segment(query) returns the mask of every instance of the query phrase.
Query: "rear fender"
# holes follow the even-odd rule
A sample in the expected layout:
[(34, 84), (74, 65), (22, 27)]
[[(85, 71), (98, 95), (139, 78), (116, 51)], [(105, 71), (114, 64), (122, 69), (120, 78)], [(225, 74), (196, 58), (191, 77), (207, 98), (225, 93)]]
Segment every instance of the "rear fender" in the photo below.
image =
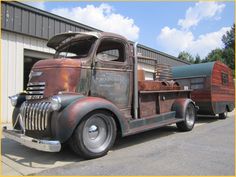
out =
[(117, 119), (121, 129), (121, 133), (124, 134), (127, 130), (128, 125), (127, 124), (123, 115), (117, 107), (112, 103), (111, 102), (101, 98), (95, 97), (85, 97), (77, 100), (72, 103), (66, 107), (59, 113), (54, 113), (52, 117), (53, 121), (52, 123), (53, 125), (53, 130), (52, 132), (54, 137), (62, 143), (68, 140), (71, 136), (73, 132), (82, 119), (84, 117), (89, 113), (95, 110), (97, 110), (101, 109), (110, 111), (115, 117)]
[(180, 118), (180, 119), (185, 117), (185, 114), (188, 104), (191, 103), (194, 105), (195, 109), (195, 114), (196, 112), (198, 109), (198, 108), (192, 100), (187, 98), (179, 98), (181, 99), (176, 99), (172, 106), (171, 110), (176, 112), (176, 118)]

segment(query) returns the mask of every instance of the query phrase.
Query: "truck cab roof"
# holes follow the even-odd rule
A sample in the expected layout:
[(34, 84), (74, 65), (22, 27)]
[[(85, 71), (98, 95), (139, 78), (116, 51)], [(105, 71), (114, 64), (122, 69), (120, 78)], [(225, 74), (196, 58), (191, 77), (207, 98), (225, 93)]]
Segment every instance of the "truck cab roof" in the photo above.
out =
[(122, 39), (127, 41), (128, 40), (124, 37), (120, 35), (114, 33), (106, 32), (98, 32), (93, 31), (89, 32), (71, 32), (61, 33), (56, 35), (49, 39), (47, 46), (51, 48), (56, 49), (63, 43), (65, 43), (69, 40), (73, 38), (73, 39), (85, 37), (89, 37), (87, 38), (93, 37), (98, 39), (104, 37), (114, 37)]

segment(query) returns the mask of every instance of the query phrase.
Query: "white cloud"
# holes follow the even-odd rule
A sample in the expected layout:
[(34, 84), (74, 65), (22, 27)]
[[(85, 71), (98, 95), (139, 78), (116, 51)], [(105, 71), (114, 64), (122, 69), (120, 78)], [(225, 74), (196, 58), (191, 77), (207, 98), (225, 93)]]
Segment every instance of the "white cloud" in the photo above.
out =
[(221, 18), (216, 15), (218, 15), (222, 12), (225, 7), (225, 4), (214, 2), (198, 2), (200, 3), (196, 3), (194, 7), (191, 7), (186, 11), (185, 18), (178, 21), (178, 26), (179, 24), (182, 28), (183, 29), (187, 30), (191, 27), (199, 25), (198, 24), (201, 20), (213, 18), (217, 20), (217, 19)]
[(137, 40), (139, 36), (139, 27), (135, 24), (133, 19), (122, 15), (114, 12), (116, 11), (109, 5), (104, 3), (99, 6), (95, 7), (94, 5), (87, 5), (86, 7), (82, 8), (78, 6), (79, 7), (67, 8), (60, 8), (52, 9), (51, 12), (53, 13), (76, 21), (99, 29), (104, 31), (117, 33), (122, 35), (126, 37), (130, 40)]
[(45, 2), (41, 1), (42, 2), (38, 1), (40, 2), (22, 2), (26, 4), (27, 4), (36, 8), (38, 8), (42, 10), (45, 10), (46, 8), (45, 6)]
[(222, 36), (226, 33), (226, 31), (230, 30), (230, 27), (223, 27), (217, 31), (209, 33), (195, 37), (192, 32), (188, 31), (188, 32), (174, 28), (165, 27), (160, 31), (162, 32), (158, 35), (157, 40), (158, 44), (162, 47), (165, 52), (169, 53), (175, 56), (176, 56), (182, 51), (186, 51), (190, 53), (194, 56), (198, 53), (202, 59), (203, 58), (212, 50), (216, 48), (222, 48), (223, 44), (221, 40)]

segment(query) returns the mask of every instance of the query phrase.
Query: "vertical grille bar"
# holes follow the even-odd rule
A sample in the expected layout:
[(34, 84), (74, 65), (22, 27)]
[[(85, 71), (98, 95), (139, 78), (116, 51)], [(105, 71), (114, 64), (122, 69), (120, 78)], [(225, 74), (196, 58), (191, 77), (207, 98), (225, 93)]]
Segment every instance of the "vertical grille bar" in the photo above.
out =
[(48, 117), (49, 116), (48, 112), (50, 104), (48, 103), (47, 107), (46, 108), (46, 115), (44, 119), (44, 127), (47, 127)]
[(38, 108), (40, 104), (41, 103), (37, 103), (37, 105), (35, 111), (35, 127), (34, 127), (36, 131), (37, 129), (38, 125), (37, 127), (38, 117)]
[(26, 119), (27, 123), (27, 129), (29, 129), (29, 118), (30, 108), (30, 104), (28, 104), (27, 109), (27, 121)]
[(49, 103), (45, 103), (45, 105), (43, 109), (43, 117), (41, 122), (41, 126), (43, 129), (45, 120), (46, 115), (47, 105)]
[(21, 115), (22, 113), (24, 124), (25, 122), (25, 129), (28, 130), (34, 130), (45, 131), (48, 126), (49, 117), (50, 111), (50, 102), (43, 102), (31, 103), (25, 102), (24, 106), (21, 110)]
[(31, 129), (34, 130), (35, 126), (34, 124), (35, 122), (34, 123), (35, 119), (34, 121), (35, 117), (35, 110), (36, 104), (33, 104), (32, 107), (32, 115), (31, 119), (32, 117), (31, 124)]

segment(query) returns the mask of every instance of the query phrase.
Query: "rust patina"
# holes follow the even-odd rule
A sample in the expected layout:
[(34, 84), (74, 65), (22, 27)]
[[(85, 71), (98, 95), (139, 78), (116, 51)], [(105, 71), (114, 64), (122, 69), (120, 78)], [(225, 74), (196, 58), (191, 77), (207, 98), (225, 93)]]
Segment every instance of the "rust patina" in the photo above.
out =
[[(23, 95), (24, 99), (18, 100), (13, 117), (13, 121), (19, 119), (18, 114), (22, 115), (22, 121), (31, 128), (22, 130), (29, 136), (50, 140), (56, 140), (63, 144), (69, 140), (72, 144), (79, 141), (87, 136), (79, 136), (83, 133), (99, 134), (99, 125), (101, 131), (106, 129), (110, 134), (103, 138), (110, 137), (114, 140), (115, 136), (120, 133), (122, 137), (125, 136), (175, 123), (181, 123), (180, 128), (185, 131), (191, 130), (194, 126), (195, 116), (194, 112), (190, 117), (193, 123), (188, 127), (181, 125), (186, 124), (186, 111), (189, 104), (193, 112), (195, 111), (195, 104), (190, 98), (190, 94), (191, 90), (183, 90), (177, 82), (171, 81), (170, 74), (168, 74), (167, 80), (162, 78), (158, 80), (146, 81), (144, 76), (138, 78), (138, 69), (140, 77), (145, 73), (142, 69), (137, 67), (137, 42), (132, 47), (127, 39), (117, 34), (102, 32), (73, 32), (67, 33), (59, 34), (51, 38), (47, 45), (56, 50), (55, 58), (39, 61), (33, 66), (29, 79), (26, 96)], [(92, 120), (92, 123), (81, 132), (81, 126), (85, 126), (87, 120)], [(80, 131), (77, 139), (74, 135)], [(111, 148), (112, 142), (106, 147)], [(101, 156), (101, 154), (97, 154), (96, 157)], [(165, 69), (160, 69), (161, 73)], [(90, 118), (94, 115), (96, 118)]]

